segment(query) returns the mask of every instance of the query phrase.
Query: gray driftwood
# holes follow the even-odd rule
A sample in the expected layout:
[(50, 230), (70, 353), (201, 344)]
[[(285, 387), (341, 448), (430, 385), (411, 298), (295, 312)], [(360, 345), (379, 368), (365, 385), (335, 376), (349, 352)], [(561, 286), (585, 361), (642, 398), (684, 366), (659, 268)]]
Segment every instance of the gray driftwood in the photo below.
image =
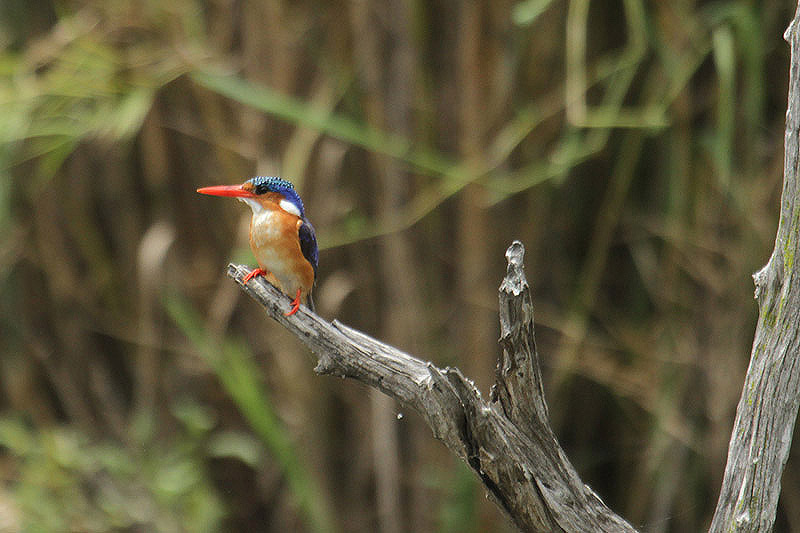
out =
[[(606, 507), (580, 479), (557, 442), (549, 424), (533, 330), (533, 313), (529, 288), (523, 270), (523, 245), (515, 241), (507, 251), (508, 272), (500, 288), (501, 353), (489, 401), (484, 400), (472, 382), (456, 368), (441, 368), (396, 349), (334, 320), (329, 323), (302, 306), (296, 315), (286, 318), (282, 313), (289, 309), (289, 298), (259, 277), (245, 285), (241, 283), (249, 268), (230, 264), (228, 274), (276, 320), (306, 343), (318, 358), (317, 373), (352, 378), (378, 389), (419, 412), (431, 428), (434, 435), (476, 472), (491, 497), (523, 531), (631, 532), (635, 529)], [(797, 177), (800, 164), (800, 1), (798, 10), (784, 37), (791, 43), (791, 70), (785, 140), (785, 167), (780, 219), (774, 250), (767, 265), (754, 276), (759, 316), (750, 362), (733, 429), (724, 479), (710, 532), (764, 532), (772, 530), (780, 491), (780, 480), (788, 455), (800, 400), (800, 188)]]
[(800, 162), (800, 27), (800, 1), (795, 16), (784, 36), (791, 46), (791, 59), (785, 137), (784, 176), (779, 225), (774, 249), (766, 266), (754, 275), (759, 315), (750, 361), (732, 432), (724, 478), (710, 532), (770, 532), (774, 522), (781, 486), (780, 481), (789, 453), (800, 400), (800, 266), (800, 189), (798, 185), (798, 166)]
[(261, 278), (255, 278), (245, 285), (241, 282), (250, 269), (244, 266), (229, 265), (228, 274), (276, 320), (298, 336), (318, 358), (316, 373), (352, 378), (380, 390), (421, 414), (437, 438), (475, 471), (491, 497), (523, 531), (612, 532), (634, 532), (632, 527), (606, 507), (593, 491), (583, 483), (560, 447), (549, 425), (533, 331), (533, 312), (529, 287), (523, 269), (524, 247), (516, 240), (507, 250), (508, 270), (499, 292), (502, 351), (490, 400), (484, 400), (475, 385), (456, 368), (441, 368), (403, 352), (336, 321), (327, 322), (303, 306), (294, 316), (286, 317), (282, 314), (289, 309), (289, 298)]

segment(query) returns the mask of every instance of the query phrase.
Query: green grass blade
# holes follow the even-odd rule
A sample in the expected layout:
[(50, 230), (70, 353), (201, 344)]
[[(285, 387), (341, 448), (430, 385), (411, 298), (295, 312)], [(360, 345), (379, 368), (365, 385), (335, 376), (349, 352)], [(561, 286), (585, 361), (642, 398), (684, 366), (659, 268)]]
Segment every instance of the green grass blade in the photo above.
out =
[(235, 76), (215, 74), (207, 71), (193, 71), (190, 76), (194, 81), (204, 87), (245, 105), (252, 107), (292, 123), (311, 128), (372, 152), (384, 154), (406, 162), (427, 174), (453, 176), (462, 174), (456, 170), (457, 165), (444, 155), (432, 150), (415, 149), (409, 140), (401, 136), (381, 131), (344, 116), (333, 114), (324, 109), (319, 109), (304, 102), (273, 90), (268, 87), (251, 83)]

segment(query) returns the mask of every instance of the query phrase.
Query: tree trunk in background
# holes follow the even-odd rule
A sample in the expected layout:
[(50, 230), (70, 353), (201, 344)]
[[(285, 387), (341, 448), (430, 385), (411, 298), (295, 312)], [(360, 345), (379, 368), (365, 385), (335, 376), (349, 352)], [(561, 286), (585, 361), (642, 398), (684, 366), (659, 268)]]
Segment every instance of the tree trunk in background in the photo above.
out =
[[(471, 183), (464, 188), (458, 199), (458, 237), (455, 264), (458, 270), (459, 307), (461, 311), (459, 335), (463, 365), (473, 375), (483, 378), (490, 375), (494, 360), (485, 356), (496, 349), (495, 344), (496, 333), (491, 319), (492, 311), (487, 305), (494, 300), (490, 288), (497, 282), (489, 276), (491, 231), (484, 189), (479, 184)], [(473, 172), (478, 170), (483, 163), (486, 126), (488, 122), (485, 79), (488, 75), (482, 67), (483, 47), (483, 3), (469, 0), (460, 4), (458, 31), (459, 49), (457, 81), (459, 93), (459, 149), (464, 160)]]
[[(374, 13), (375, 6), (367, 2), (353, 4), (355, 24), (361, 36), (356, 43), (356, 54), (366, 82), (365, 95), (368, 122), (376, 128), (412, 138), (414, 70), (410, 20), (412, 14), (409, 2), (387, 3), (387, 12)], [(417, 269), (408, 232), (396, 232), (382, 238), (380, 269), (383, 287), (388, 291), (384, 296), (385, 312), (380, 318), (383, 328), (383, 336), (391, 342), (409, 349), (415, 348), (413, 339), (422, 328), (419, 323), (421, 304), (415, 282)], [(409, 529), (408, 513), (403, 512), (401, 493), (402, 484), (401, 473), (407, 470), (401, 466), (396, 401), (373, 389), (370, 393), (373, 464), (376, 480), (376, 494), (380, 532), (398, 533)], [(370, 163), (378, 179), (380, 193), (377, 202), (377, 211), (390, 218), (397, 216), (407, 203), (411, 192), (411, 179), (407, 171), (396, 161), (380, 154), (373, 154)], [(386, 48), (391, 50), (388, 63), (383, 59)], [(386, 29), (386, 33), (375, 29)]]

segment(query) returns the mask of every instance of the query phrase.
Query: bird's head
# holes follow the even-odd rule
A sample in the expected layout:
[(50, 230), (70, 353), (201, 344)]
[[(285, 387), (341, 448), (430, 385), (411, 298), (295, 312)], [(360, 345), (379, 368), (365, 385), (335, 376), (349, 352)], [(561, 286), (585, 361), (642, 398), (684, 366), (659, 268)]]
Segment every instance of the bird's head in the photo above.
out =
[(278, 177), (271, 177), (257, 176), (246, 181), (240, 185), (224, 185), (205, 187), (197, 189), (199, 193), (218, 196), (235, 197), (249, 205), (255, 214), (265, 209), (274, 209), (276, 206), (282, 210), (302, 218), (305, 216), (303, 203), (291, 182)]

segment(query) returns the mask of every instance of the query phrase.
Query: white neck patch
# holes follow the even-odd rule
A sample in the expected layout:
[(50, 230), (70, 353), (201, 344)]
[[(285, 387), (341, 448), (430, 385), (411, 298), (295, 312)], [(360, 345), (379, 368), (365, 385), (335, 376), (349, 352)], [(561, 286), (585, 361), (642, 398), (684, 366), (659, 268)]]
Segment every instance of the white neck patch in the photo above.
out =
[[(240, 197), (239, 200), (248, 204), (251, 208), (254, 215), (261, 215), (265, 210), (264, 206), (259, 202), (252, 198)], [(281, 199), (278, 206), (285, 212), (301, 217), (300, 211), (296, 205), (285, 199)]]
[(300, 210), (298, 208), (295, 204), (285, 199), (281, 199), (279, 203), (279, 207), (288, 213), (293, 214), (299, 217), (301, 216)]

